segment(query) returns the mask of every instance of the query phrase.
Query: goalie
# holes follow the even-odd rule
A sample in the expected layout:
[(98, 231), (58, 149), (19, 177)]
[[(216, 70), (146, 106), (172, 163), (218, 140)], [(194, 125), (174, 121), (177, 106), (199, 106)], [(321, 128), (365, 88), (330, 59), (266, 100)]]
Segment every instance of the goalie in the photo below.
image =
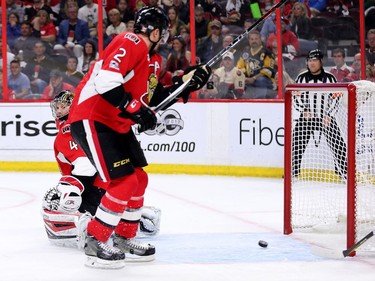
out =
[[(59, 131), (54, 142), (54, 154), (62, 176), (56, 186), (49, 189), (44, 196), (41, 212), (48, 238), (54, 244), (64, 246), (82, 248), (85, 238), (84, 234), (88, 223), (94, 215), (102, 197), (105, 192), (106, 186), (97, 175), (96, 170), (79, 146), (74, 141), (70, 133), (70, 125), (67, 120), (74, 94), (69, 91), (61, 91), (54, 99), (51, 103), (52, 114), (56, 121), (56, 125)], [(161, 210), (153, 207), (143, 207), (138, 230), (137, 237), (156, 235), (159, 231)], [(130, 213), (135, 210), (129, 210)]]

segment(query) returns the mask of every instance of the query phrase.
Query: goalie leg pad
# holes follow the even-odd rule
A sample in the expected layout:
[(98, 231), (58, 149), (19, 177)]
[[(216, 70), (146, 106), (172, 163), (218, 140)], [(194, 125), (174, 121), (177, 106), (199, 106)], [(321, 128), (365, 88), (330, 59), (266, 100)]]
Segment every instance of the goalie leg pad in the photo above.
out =
[(88, 212), (87, 212), (83, 214), (76, 218), (75, 224), (77, 228), (77, 236), (76, 238), (78, 249), (81, 249), (80, 250), (84, 248), (85, 242), (87, 235), (87, 228), (88, 224), (92, 219), (93, 218), (91, 214)]
[(149, 206), (144, 206), (142, 210), (142, 215), (140, 221), (139, 227), (137, 233), (137, 237), (139, 238), (147, 236), (154, 236), (158, 234), (160, 230), (161, 210), (155, 207)]
[(45, 228), (49, 241), (53, 244), (58, 246), (73, 247), (77, 247), (77, 243), (76, 239), (77, 235), (77, 228), (75, 222), (78, 218), (80, 214), (79, 212), (73, 213), (66, 213), (55, 211), (51, 211), (46, 209), (42, 209), (41, 214), (43, 218)]

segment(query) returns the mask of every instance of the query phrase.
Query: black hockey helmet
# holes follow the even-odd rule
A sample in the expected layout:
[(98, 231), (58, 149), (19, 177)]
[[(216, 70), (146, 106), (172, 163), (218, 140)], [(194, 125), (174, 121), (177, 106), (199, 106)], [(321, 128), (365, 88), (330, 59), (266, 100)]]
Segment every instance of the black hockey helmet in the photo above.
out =
[[(55, 96), (55, 97), (51, 102), (50, 104), (52, 112), (53, 117), (60, 120), (67, 119), (67, 117), (69, 113), (70, 107), (74, 98), (74, 93), (68, 90), (64, 90)], [(68, 110), (62, 114), (57, 112), (58, 110), (57, 105), (68, 107), (69, 105), (69, 110)]]
[(308, 54), (306, 59), (308, 60), (311, 59), (318, 59), (322, 60), (324, 56), (321, 50), (317, 49), (312, 49), (314, 50), (311, 50)]
[(163, 10), (159, 8), (155, 7), (149, 7), (147, 6), (140, 9), (137, 13), (135, 17), (134, 32), (137, 33), (143, 33), (149, 35), (154, 30), (158, 28), (163, 35), (167, 31), (169, 24), (169, 20), (167, 16)]

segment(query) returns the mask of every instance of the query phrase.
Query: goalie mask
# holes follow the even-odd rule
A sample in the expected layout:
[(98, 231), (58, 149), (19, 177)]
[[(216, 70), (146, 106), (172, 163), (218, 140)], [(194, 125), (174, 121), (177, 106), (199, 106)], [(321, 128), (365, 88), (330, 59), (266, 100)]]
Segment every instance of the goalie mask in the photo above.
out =
[(82, 201), (81, 194), (83, 192), (84, 188), (83, 184), (76, 178), (72, 176), (63, 176), (58, 182), (57, 186), (50, 188), (46, 193), (43, 199), (43, 208), (54, 211), (65, 212), (74, 212), (78, 210), (80, 206)]
[(70, 109), (74, 97), (74, 93), (68, 90), (66, 90), (61, 92), (51, 101), (50, 105), (53, 117), (57, 120), (63, 120), (67, 119)]

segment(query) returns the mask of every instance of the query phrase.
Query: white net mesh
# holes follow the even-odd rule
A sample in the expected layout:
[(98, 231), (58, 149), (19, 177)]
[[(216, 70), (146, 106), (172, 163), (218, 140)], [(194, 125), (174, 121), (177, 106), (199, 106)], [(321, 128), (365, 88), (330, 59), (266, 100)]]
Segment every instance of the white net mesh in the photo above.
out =
[[(347, 209), (347, 151), (348, 129), (348, 91), (322, 87), (321, 89), (298, 89), (292, 93), (293, 106), (292, 111), (292, 139), (291, 166), (292, 172), (291, 195), (291, 223), (293, 230), (302, 229), (326, 232), (345, 233), (346, 229)], [(355, 134), (356, 142), (355, 147), (356, 201), (356, 218), (357, 240), (375, 228), (375, 84), (368, 81), (352, 82), (355, 86), (357, 99), (356, 108), (356, 131), (349, 134)], [(367, 248), (373, 247), (375, 243), (367, 243)], [(305, 91), (309, 91), (308, 99)]]

